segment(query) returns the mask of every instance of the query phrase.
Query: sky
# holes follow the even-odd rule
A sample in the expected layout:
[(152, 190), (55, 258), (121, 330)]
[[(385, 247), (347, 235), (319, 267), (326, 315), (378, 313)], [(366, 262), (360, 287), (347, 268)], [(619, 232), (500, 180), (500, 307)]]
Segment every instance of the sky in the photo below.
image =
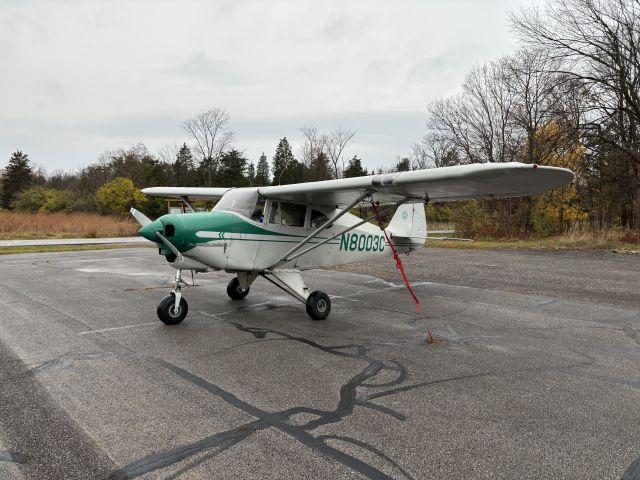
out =
[(230, 114), (235, 146), (255, 163), (263, 151), (271, 159), (280, 138), (287, 136), (297, 154), (301, 144), (300, 126), (312, 125), (325, 134), (339, 126), (357, 132), (344, 154), (347, 159), (357, 154), (369, 168), (390, 166), (424, 135), (427, 103), (458, 92), (465, 74), (473, 67), (513, 51), (517, 45), (508, 20), (509, 12), (532, 2), (523, 0), (429, 0), (415, 1), (224, 0), (149, 1), (0, 0), (0, 167), (5, 166), (12, 152), (19, 148), (46, 171), (76, 170), (95, 162), (103, 152), (143, 142), (152, 153), (190, 140), (181, 126), (185, 119), (213, 107), (222, 107)]

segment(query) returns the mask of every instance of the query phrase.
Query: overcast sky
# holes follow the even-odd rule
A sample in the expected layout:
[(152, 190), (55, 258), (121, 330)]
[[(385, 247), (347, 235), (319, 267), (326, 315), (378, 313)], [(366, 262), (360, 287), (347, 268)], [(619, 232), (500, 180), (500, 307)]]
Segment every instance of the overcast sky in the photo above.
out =
[(307, 124), (327, 132), (338, 126), (358, 132), (344, 156), (359, 155), (368, 167), (389, 166), (423, 135), (427, 102), (456, 92), (468, 69), (514, 50), (515, 40), (508, 23), (509, 12), (531, 1), (517, 0), (329, 1), (310, 0), (264, 1), (72, 1), (0, 0), (0, 166), (5, 166), (11, 153), (20, 148), (35, 162), (50, 171), (57, 169), (74, 170), (93, 163), (104, 151), (143, 142), (154, 154), (165, 145), (189, 140), (180, 126), (186, 118), (214, 106), (226, 108), (231, 117), (231, 127), (236, 132), (235, 146), (255, 162), (263, 150), (271, 160), (278, 139), (287, 136), (297, 154), (301, 139), (300, 126)]

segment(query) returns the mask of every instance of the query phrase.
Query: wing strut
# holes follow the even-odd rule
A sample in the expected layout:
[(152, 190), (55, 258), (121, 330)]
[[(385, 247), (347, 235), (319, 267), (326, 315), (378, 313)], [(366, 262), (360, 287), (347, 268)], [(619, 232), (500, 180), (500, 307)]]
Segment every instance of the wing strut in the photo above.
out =
[[(333, 224), (334, 222), (345, 214), (352, 208), (366, 197), (371, 195), (371, 191), (366, 191), (350, 204), (342, 209), (342, 210), (325, 222), (313, 232), (299, 243), (282, 256), (271, 268), (276, 267), (288, 261), (301, 255), (290, 257), (288, 257), (297, 251), (323, 231), (329, 226)], [(325, 243), (325, 242), (315, 245), (314, 248)]]
[[(330, 237), (308, 248), (301, 252), (299, 252), (292, 256), (286, 259), (285, 261), (293, 260), (326, 243), (368, 222), (377, 216), (374, 214), (349, 227)], [(399, 202), (390, 205), (386, 207), (379, 212), (380, 214), (384, 213), (405, 203), (411, 199), (407, 198)]]
[(185, 206), (193, 213), (197, 211), (196, 210), (195, 208), (190, 201), (189, 201), (187, 196), (181, 196), (180, 198)]

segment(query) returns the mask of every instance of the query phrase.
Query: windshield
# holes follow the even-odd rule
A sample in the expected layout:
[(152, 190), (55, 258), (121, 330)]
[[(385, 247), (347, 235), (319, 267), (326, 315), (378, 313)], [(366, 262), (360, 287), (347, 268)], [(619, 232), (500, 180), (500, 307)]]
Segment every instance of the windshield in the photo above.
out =
[(257, 188), (237, 188), (226, 192), (218, 203), (214, 206), (213, 211), (224, 211), (233, 212), (248, 218), (251, 218), (255, 211), (259, 196)]

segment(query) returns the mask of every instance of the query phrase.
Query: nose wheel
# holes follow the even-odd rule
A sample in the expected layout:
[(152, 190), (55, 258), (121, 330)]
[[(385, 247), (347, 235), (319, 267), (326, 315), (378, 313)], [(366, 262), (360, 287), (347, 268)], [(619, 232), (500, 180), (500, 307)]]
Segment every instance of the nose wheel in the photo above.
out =
[(186, 317), (188, 310), (188, 305), (184, 298), (180, 298), (177, 308), (176, 307), (176, 299), (173, 293), (163, 298), (157, 308), (157, 314), (160, 320), (167, 325), (175, 325), (181, 322)]
[(168, 296), (164, 297), (157, 308), (157, 315), (160, 320), (167, 325), (176, 325), (183, 321), (188, 312), (188, 305), (186, 301), (182, 296), (182, 290), (189, 286), (181, 277), (181, 269), (176, 269), (175, 286)]

